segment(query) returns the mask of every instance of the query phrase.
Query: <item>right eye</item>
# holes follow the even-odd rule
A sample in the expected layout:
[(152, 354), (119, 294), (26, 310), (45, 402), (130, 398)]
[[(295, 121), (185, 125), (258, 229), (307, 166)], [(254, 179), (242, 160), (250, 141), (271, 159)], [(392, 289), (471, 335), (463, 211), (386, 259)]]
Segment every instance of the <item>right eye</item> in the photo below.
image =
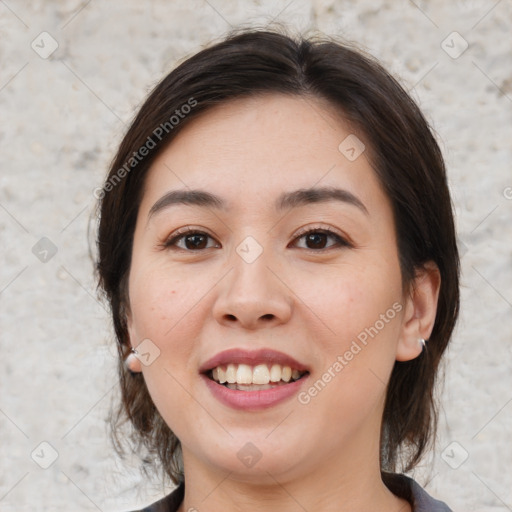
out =
[(210, 235), (204, 232), (189, 228), (187, 228), (172, 234), (168, 240), (162, 245), (166, 248), (175, 248), (189, 252), (202, 250), (221, 246), (217, 242), (216, 245), (208, 245), (208, 239), (214, 240)]

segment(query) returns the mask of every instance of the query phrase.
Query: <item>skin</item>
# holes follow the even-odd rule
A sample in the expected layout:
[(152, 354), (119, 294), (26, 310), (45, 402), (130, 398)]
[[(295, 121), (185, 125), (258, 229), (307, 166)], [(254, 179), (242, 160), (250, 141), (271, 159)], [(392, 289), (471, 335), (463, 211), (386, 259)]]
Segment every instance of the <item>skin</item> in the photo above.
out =
[[(373, 510), (406, 512), (411, 506), (391, 493), (381, 481), (379, 463), (379, 438), (386, 386), (395, 360), (409, 360), (421, 354), (420, 338), (428, 339), (434, 324), (440, 279), (434, 264), (419, 270), (414, 289), (402, 284), (391, 205), (367, 159), (368, 150), (351, 162), (337, 148), (352, 131), (325, 103), (309, 98), (271, 95), (232, 101), (210, 110), (190, 123), (158, 157), (148, 175), (136, 225), (129, 281), (129, 333), (133, 348), (148, 337), (161, 353), (148, 367), (135, 360), (131, 363), (133, 371), (142, 371), (154, 404), (182, 444), (186, 486), (181, 512), (194, 508), (201, 511), (361, 511)], [(263, 411), (233, 410), (215, 399), (199, 375), (199, 367), (215, 354), (230, 348), (272, 348), (288, 354), (311, 368), (306, 391), (351, 345), (358, 336), (396, 304), (402, 308), (307, 405), (294, 397)], [(273, 202), (283, 192), (315, 186), (336, 187), (349, 191), (363, 203), (368, 213), (350, 203), (334, 201), (309, 204), (277, 213)], [(151, 207), (169, 191), (199, 188), (223, 197), (230, 208), (225, 211), (193, 205), (173, 205), (147, 218)], [(173, 246), (163, 246), (176, 230), (187, 226), (209, 234), (200, 250), (184, 238)], [(248, 264), (235, 250), (248, 235), (254, 238), (264, 250), (254, 262)], [(351, 243), (339, 244), (334, 236), (321, 236), (317, 246), (299, 233), (300, 228), (330, 229)], [(261, 452), (261, 459), (250, 468), (241, 463), (236, 453), (249, 441)]]

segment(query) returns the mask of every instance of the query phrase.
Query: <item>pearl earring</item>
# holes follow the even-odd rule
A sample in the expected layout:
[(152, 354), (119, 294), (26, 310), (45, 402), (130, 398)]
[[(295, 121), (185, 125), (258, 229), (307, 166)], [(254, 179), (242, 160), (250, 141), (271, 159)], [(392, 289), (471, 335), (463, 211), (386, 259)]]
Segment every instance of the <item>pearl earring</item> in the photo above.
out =
[(138, 373), (133, 371), (133, 369), (135, 362), (138, 358), (137, 357), (137, 351), (133, 348), (132, 348), (129, 354), (125, 359), (125, 367), (132, 373)]
[(426, 340), (422, 338), (418, 338), (418, 343), (422, 345), (422, 348), (426, 347)]

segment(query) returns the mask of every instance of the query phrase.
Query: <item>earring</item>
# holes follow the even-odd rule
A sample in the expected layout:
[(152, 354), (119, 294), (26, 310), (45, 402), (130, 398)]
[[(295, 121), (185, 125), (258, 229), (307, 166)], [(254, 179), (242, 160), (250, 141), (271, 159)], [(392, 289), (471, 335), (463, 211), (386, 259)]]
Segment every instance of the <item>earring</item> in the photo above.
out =
[(133, 374), (138, 372), (133, 371), (133, 367), (137, 359), (137, 351), (133, 348), (131, 348), (131, 350), (129, 354), (125, 359), (124, 363), (126, 368)]
[(419, 338), (418, 341), (418, 343), (422, 345), (422, 349), (426, 347), (426, 340), (422, 338)]

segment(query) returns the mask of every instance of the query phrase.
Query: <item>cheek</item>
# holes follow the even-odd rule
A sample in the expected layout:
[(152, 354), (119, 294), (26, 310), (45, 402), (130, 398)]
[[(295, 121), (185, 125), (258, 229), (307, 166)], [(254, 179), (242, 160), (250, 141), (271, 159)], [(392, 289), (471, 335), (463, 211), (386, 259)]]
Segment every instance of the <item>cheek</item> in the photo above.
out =
[[(148, 266), (133, 273), (130, 277), (130, 300), (133, 321), (130, 334), (139, 340), (148, 339), (155, 345), (158, 355), (150, 365), (142, 366), (144, 378), (153, 402), (164, 418), (169, 419), (169, 412), (194, 407), (195, 403), (191, 396), (183, 390), (187, 387), (187, 380), (192, 373), (197, 371), (196, 346), (194, 340), (198, 339), (202, 321), (199, 317), (201, 300), (208, 288), (207, 282), (202, 286), (190, 276), (179, 275), (172, 269), (164, 269), (155, 265), (152, 269)], [(173, 418), (173, 429), (179, 432), (183, 431)]]
[(133, 273), (130, 277), (130, 302), (132, 314), (130, 333), (132, 343), (136, 344), (144, 339), (150, 339), (154, 343), (160, 355), (153, 365), (143, 368), (145, 378), (150, 379), (152, 374), (158, 374), (162, 377), (167, 378), (159, 369), (167, 368), (173, 374), (187, 371), (188, 367), (194, 363), (193, 357), (194, 341), (198, 336), (198, 331), (201, 321), (197, 318), (198, 306), (206, 291), (206, 284), (202, 287), (190, 277), (177, 277), (176, 271), (145, 267), (144, 271)]
[(340, 351), (349, 342), (358, 338), (364, 339), (364, 334), (370, 329), (373, 333), (375, 328), (382, 334), (381, 338), (393, 338), (392, 332), (396, 336), (398, 327), (397, 314), (401, 308), (401, 281), (399, 273), (392, 266), (385, 269), (377, 265), (347, 265), (340, 267), (334, 267), (326, 273), (316, 275), (306, 280), (299, 280), (294, 284), (297, 294), (316, 315), (318, 324), (320, 319), (330, 335), (324, 337), (324, 341), (329, 342), (331, 350)]
[[(395, 361), (396, 347), (401, 325), (402, 300), (400, 275), (394, 267), (390, 266), (385, 269), (378, 265), (347, 265), (342, 268), (337, 268), (330, 274), (304, 283), (301, 292), (305, 302), (320, 318), (323, 322), (315, 321), (318, 327), (325, 326), (325, 335), (315, 336), (315, 347), (321, 370), (314, 375), (300, 403), (311, 405), (312, 409), (325, 416), (326, 424), (338, 424), (341, 418), (350, 429), (350, 423), (356, 425), (360, 419), (382, 403), (387, 382)], [(348, 412), (351, 419), (346, 418)]]
[(186, 276), (172, 268), (167, 268), (155, 264), (145, 266), (134, 271), (130, 276), (129, 290), (131, 308), (134, 313), (135, 325), (139, 331), (144, 330), (146, 334), (150, 332), (158, 334), (157, 338), (162, 340), (162, 335), (175, 327), (191, 310), (201, 291), (193, 276)]
[(384, 401), (387, 383), (395, 361), (396, 345), (400, 329), (402, 307), (400, 294), (390, 281), (376, 283), (376, 276), (368, 272), (365, 276), (350, 271), (347, 276), (329, 280), (328, 292), (309, 294), (311, 309), (320, 313), (323, 321), (328, 327), (324, 335), (315, 337), (315, 350), (320, 361), (319, 368), (298, 400), (316, 424), (320, 424), (327, 437), (331, 434), (333, 438), (355, 435), (365, 418), (375, 414), (380, 417), (380, 408)]

